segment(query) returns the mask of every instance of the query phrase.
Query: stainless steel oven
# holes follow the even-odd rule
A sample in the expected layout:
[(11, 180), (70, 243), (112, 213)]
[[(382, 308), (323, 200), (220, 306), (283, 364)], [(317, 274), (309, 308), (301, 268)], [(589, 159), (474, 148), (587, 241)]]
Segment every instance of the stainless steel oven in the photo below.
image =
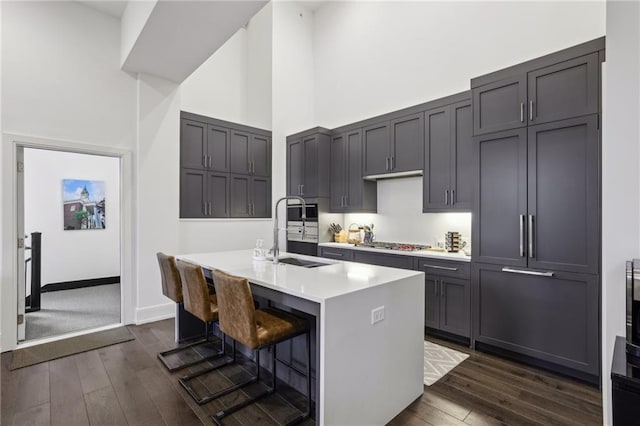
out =
[(301, 204), (292, 204), (287, 207), (287, 252), (317, 256), (317, 245), (319, 240), (318, 229), (318, 204), (306, 204), (306, 217), (303, 222), (302, 215), (303, 208)]
[[(292, 204), (287, 206), (287, 222), (302, 222), (302, 212), (303, 208), (301, 204)], [(306, 204), (306, 217), (305, 222), (316, 223), (318, 222), (318, 204)]]

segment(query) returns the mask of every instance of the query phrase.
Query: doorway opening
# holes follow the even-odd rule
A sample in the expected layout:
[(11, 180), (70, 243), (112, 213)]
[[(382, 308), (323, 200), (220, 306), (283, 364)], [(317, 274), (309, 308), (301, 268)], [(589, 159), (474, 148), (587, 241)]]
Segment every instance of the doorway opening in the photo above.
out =
[(122, 323), (121, 258), (121, 164), (119, 157), (30, 147), (18, 145), (16, 153), (18, 163), (16, 180), (18, 247), (17, 265), (18, 287), (18, 343), (29, 343), (58, 336)]

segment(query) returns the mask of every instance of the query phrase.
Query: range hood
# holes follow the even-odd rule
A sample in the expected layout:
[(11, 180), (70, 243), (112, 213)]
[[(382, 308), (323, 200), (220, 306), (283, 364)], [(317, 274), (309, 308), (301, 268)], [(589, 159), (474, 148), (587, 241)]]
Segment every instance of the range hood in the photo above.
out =
[(364, 176), (363, 179), (373, 181), (387, 179), (402, 178), (406, 177), (423, 176), (423, 170), (413, 170), (409, 171), (390, 173), (385, 173), (381, 174)]

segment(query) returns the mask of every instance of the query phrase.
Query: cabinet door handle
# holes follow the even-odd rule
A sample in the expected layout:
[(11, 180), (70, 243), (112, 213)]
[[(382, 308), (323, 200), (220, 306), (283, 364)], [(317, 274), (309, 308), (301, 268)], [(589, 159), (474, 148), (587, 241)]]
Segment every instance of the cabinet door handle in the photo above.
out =
[(301, 187), (301, 195), (304, 195), (304, 184), (302, 184)]
[(524, 122), (524, 104), (522, 101), (520, 104), (520, 121), (523, 122)]
[(389, 157), (386, 157), (385, 170), (387, 171), (391, 170), (389, 168)]
[(203, 167), (205, 167), (206, 169), (207, 165), (206, 158), (207, 158), (204, 154), (202, 157), (202, 163)]
[(525, 251), (524, 238), (525, 216), (524, 214), (520, 214), (519, 217), (519, 236), (520, 234), (519, 242), (520, 257), (524, 257), (526, 256)]
[(530, 259), (535, 257), (534, 246), (534, 215), (529, 215), (528, 218), (528, 233), (529, 251), (529, 255)]
[(453, 206), (455, 202), (455, 190), (453, 189), (451, 189), (451, 203), (449, 203)]
[(449, 267), (439, 266), (427, 264), (423, 264), (423, 268), (428, 268), (441, 270), (452, 271), (454, 272), (459, 270), (455, 267)]
[(208, 156), (208, 160), (209, 168), (212, 168), (212, 156)]
[(338, 253), (334, 252), (324, 251), (323, 254), (326, 255), (332, 256), (343, 257), (343, 255), (342, 253)]
[(538, 276), (548, 277), (552, 277), (554, 276), (554, 272), (546, 272), (527, 270), (523, 270), (515, 269), (507, 267), (503, 267), (502, 272), (514, 273), (519, 274)]
[(393, 170), (395, 168), (394, 163), (394, 158), (396, 157), (392, 156), (390, 158), (390, 170)]
[(205, 217), (207, 214), (207, 203), (205, 202), (203, 202), (203, 210)]
[(251, 171), (254, 175), (255, 173), (255, 161), (251, 161)]
[(212, 203), (210, 202), (208, 202), (208, 211), (209, 211), (208, 215), (211, 216), (212, 214)]
[(444, 201), (445, 205), (448, 205), (449, 203), (449, 190), (445, 190)]
[(298, 195), (301, 195), (301, 185), (298, 185)]
[(533, 116), (534, 102), (533, 100), (530, 100), (529, 105), (529, 120), (532, 121), (534, 120)]

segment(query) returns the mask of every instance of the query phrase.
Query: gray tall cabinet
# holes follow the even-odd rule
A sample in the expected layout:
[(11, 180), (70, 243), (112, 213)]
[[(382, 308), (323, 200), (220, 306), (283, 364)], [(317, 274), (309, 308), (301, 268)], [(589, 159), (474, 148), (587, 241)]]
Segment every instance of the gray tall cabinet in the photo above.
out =
[(472, 287), (474, 303), (474, 338), (479, 346), (486, 346), (519, 357), (526, 357), (553, 369), (594, 382), (599, 380), (600, 221), (600, 67), (604, 53), (604, 38), (587, 43), (472, 80), (474, 141), (476, 162), (473, 219), (473, 248)]
[(271, 217), (271, 131), (264, 130), (181, 111), (180, 144), (180, 218), (232, 218)]

